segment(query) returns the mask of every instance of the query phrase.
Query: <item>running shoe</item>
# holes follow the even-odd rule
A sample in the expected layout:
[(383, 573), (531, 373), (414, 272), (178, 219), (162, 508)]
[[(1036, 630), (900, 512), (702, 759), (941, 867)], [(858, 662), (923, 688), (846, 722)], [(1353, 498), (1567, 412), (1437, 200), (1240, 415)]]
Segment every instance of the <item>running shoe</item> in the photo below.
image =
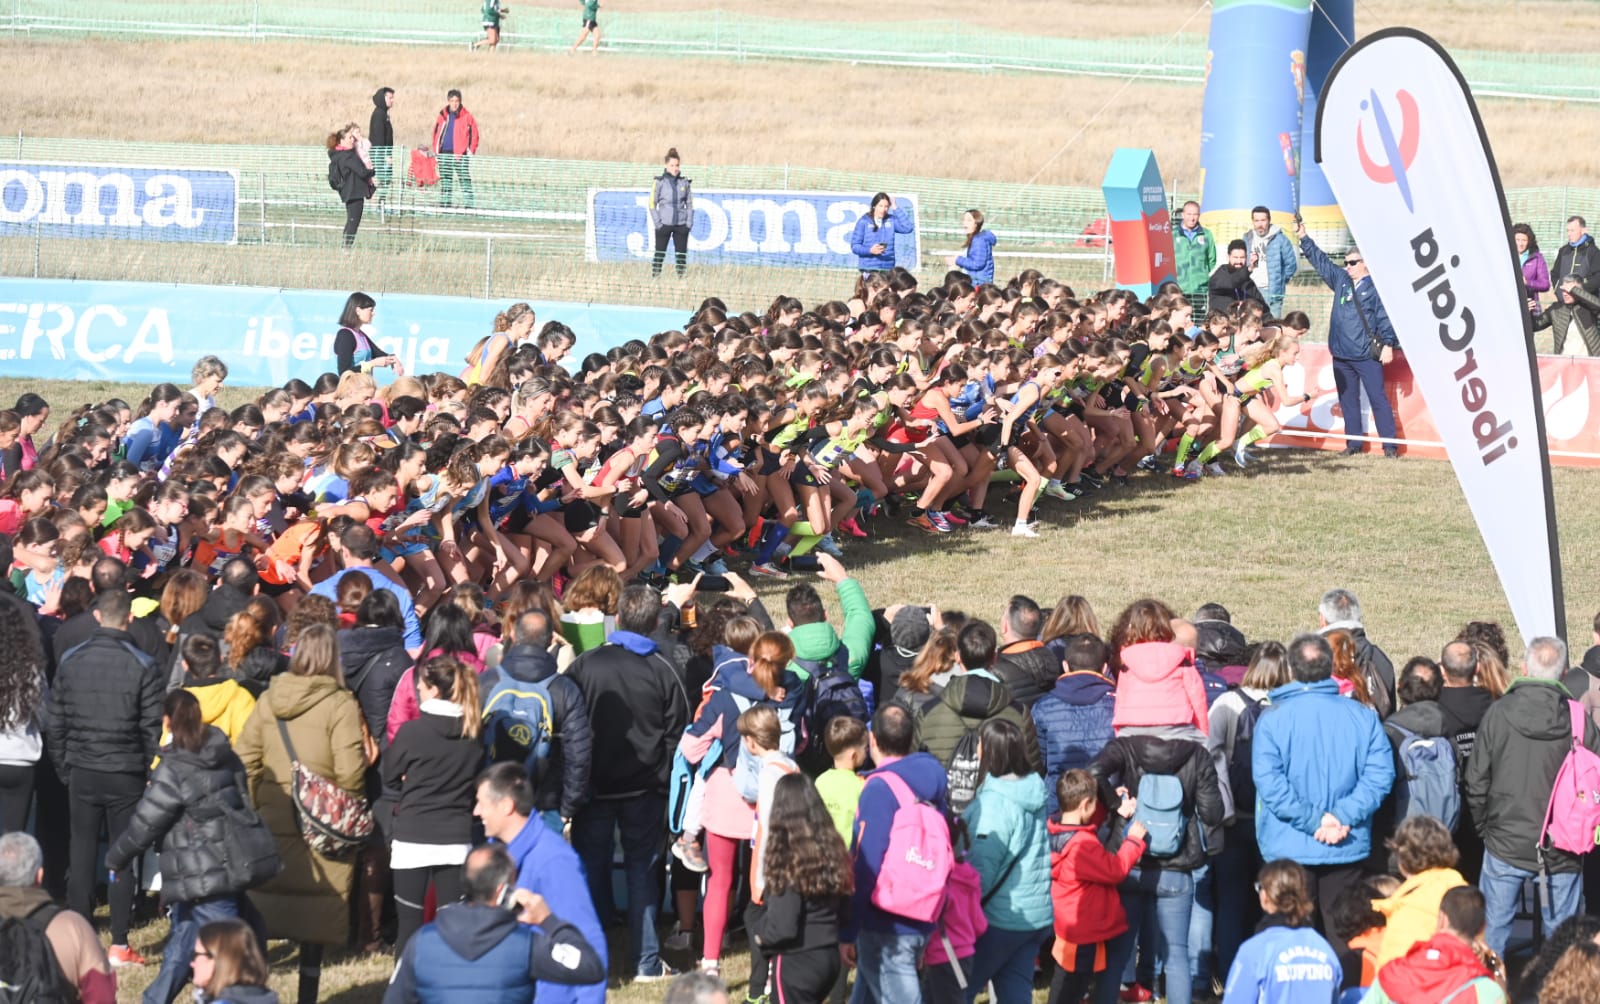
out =
[(1033, 524), (1021, 523), (1015, 523), (1010, 534), (1014, 537), (1033, 538), (1037, 538), (1039, 535)]
[(1060, 500), (1067, 501), (1073, 498), (1062, 485), (1059, 481), (1047, 481), (1040, 490), (1040, 494)]
[(749, 570), (754, 575), (776, 579), (787, 579), (789, 574), (773, 563), (769, 562), (753, 564)]
[(1245, 468), (1248, 464), (1254, 460), (1254, 456), (1248, 448), (1246, 444), (1241, 440), (1235, 446), (1233, 452), (1233, 458), (1237, 467), (1241, 469)]
[(1082, 499), (1088, 493), (1088, 489), (1080, 482), (1068, 482), (1063, 484), (1064, 489), (1073, 500)]
[(766, 522), (764, 518), (758, 517), (750, 528), (745, 537), (746, 548), (753, 551), (758, 548), (766, 528)]
[(633, 978), (633, 983), (640, 984), (653, 984), (668, 981), (679, 975), (678, 971), (673, 969), (664, 962), (660, 963), (660, 972), (653, 974), (638, 974)]
[(1204, 472), (1202, 466), (1198, 460), (1191, 460), (1186, 467), (1186, 477), (1190, 479), (1196, 479), (1202, 476)]
[(966, 526), (969, 520), (951, 510), (943, 510), (938, 514), (943, 518), (945, 522), (953, 527)]
[(951, 524), (947, 521), (942, 513), (930, 509), (927, 514), (928, 518), (940, 533), (949, 533), (953, 528)]
[(1186, 465), (1179, 464), (1181, 465), (1175, 465), (1171, 470), (1171, 476), (1175, 478), (1185, 478), (1187, 469)]
[(1097, 473), (1091, 470), (1083, 470), (1080, 475), (1080, 482), (1091, 490), (1099, 489), (1103, 486), (1105, 475)]
[(1125, 1004), (1142, 1004), (1154, 1000), (1154, 994), (1148, 989), (1137, 983), (1132, 983), (1123, 988), (1119, 995), (1119, 1001)]
[(702, 564), (706, 573), (715, 576), (726, 576), (729, 571), (728, 567), (721, 554), (716, 554), (709, 562)]
[(816, 550), (841, 560), (844, 556), (843, 552), (838, 543), (831, 534), (821, 536), (816, 545)]
[(706, 859), (698, 844), (688, 841), (685, 836), (680, 836), (671, 844), (671, 852), (687, 869), (698, 874), (705, 874), (709, 867)]
[(1149, 472), (1154, 472), (1160, 470), (1161, 462), (1159, 458), (1156, 454), (1150, 454), (1141, 459), (1137, 465), (1137, 469)]
[(147, 960), (128, 946), (112, 946), (107, 953), (110, 964), (115, 968), (121, 968), (147, 965)]
[(1000, 528), (1002, 524), (986, 513), (978, 513), (974, 519), (970, 521), (969, 526), (974, 529), (995, 529)]
[(906, 521), (908, 525), (919, 529), (930, 534), (937, 534), (946, 531), (941, 531), (937, 525), (930, 519), (928, 513), (920, 516), (914, 516)]
[(1173, 477), (1185, 480), (1196, 480), (1201, 477), (1201, 473), (1199, 469), (1192, 461), (1190, 464), (1180, 467), (1175, 467), (1172, 472)]
[(720, 960), (703, 959), (699, 962), (697, 970), (699, 973), (709, 975), (720, 980)]
[(841, 522), (840, 529), (854, 537), (859, 538), (866, 538), (870, 535), (858, 524), (857, 518), (853, 516)]
[(1214, 461), (1205, 465), (1205, 473), (1210, 476), (1226, 476), (1226, 471), (1219, 462)]

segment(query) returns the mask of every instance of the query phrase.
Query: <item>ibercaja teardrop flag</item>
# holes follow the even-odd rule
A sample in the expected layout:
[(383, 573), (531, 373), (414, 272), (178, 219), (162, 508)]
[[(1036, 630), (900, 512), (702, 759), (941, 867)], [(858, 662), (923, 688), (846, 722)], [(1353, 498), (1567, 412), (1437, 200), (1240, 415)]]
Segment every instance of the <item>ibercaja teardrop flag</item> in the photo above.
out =
[(1356, 44), (1336, 64), (1320, 97), (1315, 154), (1360, 248), (1458, 477), (1523, 638), (1565, 635), (1559, 552), (1532, 331), (1504, 194), (1480, 117), (1459, 69), (1434, 39), (1408, 28), (1377, 31)]

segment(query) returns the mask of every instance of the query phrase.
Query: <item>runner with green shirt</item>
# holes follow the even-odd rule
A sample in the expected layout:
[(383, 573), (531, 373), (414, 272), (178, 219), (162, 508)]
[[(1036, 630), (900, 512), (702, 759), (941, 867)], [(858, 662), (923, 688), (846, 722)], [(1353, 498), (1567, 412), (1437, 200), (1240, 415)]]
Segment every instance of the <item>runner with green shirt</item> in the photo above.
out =
[(600, 5), (599, 0), (580, 0), (583, 8), (582, 19), (582, 32), (574, 44), (569, 54), (575, 54), (592, 32), (593, 39), (591, 52), (597, 54), (601, 39), (601, 32), (597, 21), (598, 11)]
[(475, 50), (481, 47), (486, 47), (492, 52), (496, 50), (501, 38), (501, 20), (509, 15), (509, 6), (504, 4), (499, 0), (483, 0), (481, 17), (485, 36), (473, 42), (469, 48)]

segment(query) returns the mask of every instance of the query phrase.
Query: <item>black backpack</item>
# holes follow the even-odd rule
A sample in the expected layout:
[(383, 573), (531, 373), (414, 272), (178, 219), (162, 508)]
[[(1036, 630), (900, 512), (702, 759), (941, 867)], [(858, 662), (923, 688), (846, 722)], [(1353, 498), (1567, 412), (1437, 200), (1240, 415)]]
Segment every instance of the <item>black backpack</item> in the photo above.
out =
[(841, 642), (827, 662), (796, 658), (792, 662), (810, 675), (811, 691), (809, 719), (810, 736), (825, 736), (828, 722), (835, 717), (844, 716), (866, 723), (869, 719), (866, 702), (859, 684), (849, 672), (847, 647)]
[(61, 909), (53, 904), (46, 904), (25, 918), (0, 918), (0, 1004), (66, 1004), (78, 1001), (78, 995), (63, 971), (45, 934), (47, 927)]
[(1256, 789), (1252, 772), (1252, 755), (1253, 735), (1261, 714), (1268, 709), (1267, 699), (1252, 700), (1240, 689), (1244, 704), (1236, 722), (1234, 743), (1227, 764), (1228, 780), (1234, 803), (1236, 816), (1240, 814), (1255, 814)]
[(977, 728), (967, 728), (953, 749), (950, 759), (946, 764), (948, 783), (948, 797), (952, 813), (961, 813), (975, 797), (981, 775), (981, 766), (978, 751), (979, 734)]

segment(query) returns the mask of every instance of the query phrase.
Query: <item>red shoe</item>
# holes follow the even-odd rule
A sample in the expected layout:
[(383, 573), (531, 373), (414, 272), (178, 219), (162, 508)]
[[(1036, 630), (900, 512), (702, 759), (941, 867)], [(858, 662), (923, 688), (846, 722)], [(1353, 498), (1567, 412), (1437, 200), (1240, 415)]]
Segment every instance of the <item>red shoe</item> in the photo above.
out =
[(746, 546), (748, 550), (756, 550), (763, 536), (766, 522), (764, 518), (758, 517), (750, 528), (745, 539)]
[(854, 537), (859, 538), (868, 538), (868, 533), (861, 527), (854, 516), (842, 521), (839, 528)]
[(1154, 1000), (1154, 995), (1150, 990), (1137, 983), (1133, 983), (1122, 989), (1119, 995), (1119, 1000), (1128, 1004), (1141, 1004)]
[(108, 959), (112, 967), (117, 968), (148, 965), (146, 959), (127, 946), (113, 946), (107, 951)]

